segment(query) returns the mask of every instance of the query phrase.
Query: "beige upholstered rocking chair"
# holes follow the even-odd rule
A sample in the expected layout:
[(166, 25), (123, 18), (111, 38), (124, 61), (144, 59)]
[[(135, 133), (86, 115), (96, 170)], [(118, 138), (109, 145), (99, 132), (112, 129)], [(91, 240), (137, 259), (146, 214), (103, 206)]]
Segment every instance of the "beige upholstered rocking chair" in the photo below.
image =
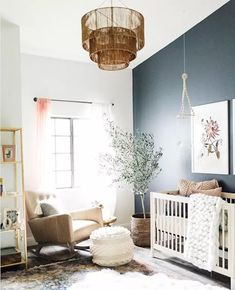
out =
[(101, 208), (97, 207), (75, 211), (70, 213), (56, 214), (47, 216), (43, 216), (37, 212), (37, 209), (40, 201), (51, 198), (56, 196), (52, 194), (33, 192), (26, 192), (26, 206), (28, 221), (29, 226), (31, 230), (35, 240), (38, 244), (35, 254), (39, 256), (42, 247), (50, 245), (66, 245), (72, 253), (76, 249), (81, 248), (76, 246), (76, 244), (89, 238), (92, 231), (98, 228), (103, 226), (103, 222)]

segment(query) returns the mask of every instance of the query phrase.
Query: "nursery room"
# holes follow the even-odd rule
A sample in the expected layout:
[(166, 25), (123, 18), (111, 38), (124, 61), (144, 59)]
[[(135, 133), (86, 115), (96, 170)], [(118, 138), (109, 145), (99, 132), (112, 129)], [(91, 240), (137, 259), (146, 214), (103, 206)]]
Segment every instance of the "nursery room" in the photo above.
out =
[(235, 0), (178, 0), (133, 0), (84, 1), (80, 0), (0, 0), (0, 74), (1, 78), (0, 119), (0, 206), (1, 290), (69, 290), (86, 289), (187, 290), (235, 290)]

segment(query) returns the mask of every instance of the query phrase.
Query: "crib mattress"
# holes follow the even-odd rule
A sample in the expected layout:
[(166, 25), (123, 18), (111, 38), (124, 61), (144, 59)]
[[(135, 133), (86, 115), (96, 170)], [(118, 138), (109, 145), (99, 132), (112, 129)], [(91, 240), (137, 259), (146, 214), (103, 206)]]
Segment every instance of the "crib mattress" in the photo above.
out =
[[(187, 219), (181, 218), (182, 217), (168, 216), (159, 216), (156, 220), (156, 226), (159, 230), (181, 236), (187, 236)], [(220, 229), (219, 238), (219, 243), (220, 247), (224, 248), (228, 248), (228, 231), (221, 232), (223, 231), (221, 230)]]

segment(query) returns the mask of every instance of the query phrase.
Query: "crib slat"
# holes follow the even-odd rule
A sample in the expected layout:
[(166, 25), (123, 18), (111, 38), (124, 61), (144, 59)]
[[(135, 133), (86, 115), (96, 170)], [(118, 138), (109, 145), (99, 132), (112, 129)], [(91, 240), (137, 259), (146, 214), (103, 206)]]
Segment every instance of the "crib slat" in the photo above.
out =
[(166, 235), (166, 201), (164, 198), (163, 203), (163, 222), (164, 236), (164, 242), (163, 246), (166, 247), (167, 242)]
[(177, 251), (177, 240), (178, 232), (178, 228), (177, 219), (178, 221), (177, 214), (177, 203), (178, 202), (174, 201), (174, 214), (173, 212), (174, 216), (174, 229), (175, 235), (174, 246), (174, 250)]
[(183, 241), (184, 245), (184, 248), (183, 253), (185, 249), (186, 237), (186, 203), (183, 203), (183, 209), (184, 223), (184, 239), (183, 237), (184, 243)]
[(225, 211), (223, 207), (222, 210), (222, 254), (223, 252), (222, 257), (222, 267), (224, 270), (225, 266)]
[(161, 214), (160, 223), (160, 243), (162, 247), (163, 244), (163, 220), (162, 205), (162, 200), (163, 202), (162, 198), (160, 201), (160, 216)]
[(171, 248), (173, 251), (173, 239), (174, 237), (173, 238), (174, 228), (174, 223), (173, 208), (173, 201), (171, 201)]
[(182, 205), (180, 201), (179, 203), (179, 217), (180, 221), (179, 226), (179, 252), (181, 253), (182, 252), (181, 245), (181, 235), (182, 231), (181, 224), (182, 219), (181, 214), (181, 205)]
[(156, 202), (156, 213), (157, 211), (156, 218), (156, 224), (157, 230), (156, 235), (156, 239), (157, 241), (156, 242), (159, 246), (159, 200), (157, 197)]
[(171, 201), (167, 200), (167, 215), (168, 213), (167, 222), (167, 247), (169, 250), (170, 246), (170, 217), (169, 219), (170, 213), (170, 202)]

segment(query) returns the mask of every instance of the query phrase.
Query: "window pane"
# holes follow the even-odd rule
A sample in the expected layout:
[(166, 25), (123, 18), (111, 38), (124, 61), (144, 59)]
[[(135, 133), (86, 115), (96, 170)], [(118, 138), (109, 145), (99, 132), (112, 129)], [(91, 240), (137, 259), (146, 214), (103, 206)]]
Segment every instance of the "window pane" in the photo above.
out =
[(72, 187), (71, 186), (71, 171), (63, 171), (59, 172), (56, 172), (56, 188)]
[(56, 153), (70, 153), (70, 137), (56, 137)]
[(70, 119), (61, 119), (57, 118), (56, 120), (55, 118), (55, 134), (58, 135), (64, 135), (69, 136), (70, 134)]
[(71, 158), (70, 154), (56, 154), (56, 170), (71, 170)]

